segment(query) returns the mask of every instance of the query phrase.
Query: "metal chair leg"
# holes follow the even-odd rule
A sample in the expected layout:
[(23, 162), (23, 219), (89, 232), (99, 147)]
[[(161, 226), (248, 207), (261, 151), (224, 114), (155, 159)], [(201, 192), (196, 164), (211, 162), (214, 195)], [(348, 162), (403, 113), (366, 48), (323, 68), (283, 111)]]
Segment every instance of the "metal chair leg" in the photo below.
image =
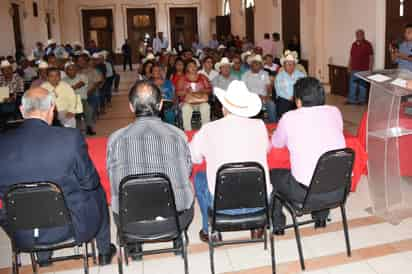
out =
[(123, 265), (122, 250), (122, 245), (119, 245), (118, 263), (118, 270), (119, 274), (123, 274)]
[(85, 274), (88, 274), (89, 273), (88, 256), (88, 247), (87, 243), (84, 243), (83, 246), (83, 256), (84, 266), (84, 270)]
[(297, 221), (296, 216), (293, 212), (292, 215), (291, 213), (292, 217), (294, 226), (295, 236), (297, 244), (300, 260), (301, 268), (304, 272), (305, 269), (305, 266), (303, 252), (301, 241), (300, 233), (299, 228)]
[(92, 254), (93, 264), (96, 265), (97, 265), (97, 261), (96, 248), (95, 240), (92, 240), (91, 242)]
[(350, 243), (349, 234), (348, 226), (346, 212), (344, 205), (343, 205), (339, 208), (341, 208), (341, 212), (343, 225), (345, 238), (347, 251), (347, 256), (350, 257), (351, 257), (351, 247)]
[(37, 262), (35, 256), (35, 255), (32, 251), (30, 254), (32, 269), (34, 274), (37, 274), (38, 273)]
[(209, 229), (208, 234), (209, 240), (208, 238), (209, 247), (210, 263), (211, 269), (211, 273), (214, 274), (215, 274), (214, 257), (214, 247), (213, 242), (212, 231), (209, 223)]
[(130, 257), (129, 251), (127, 245), (126, 245), (123, 250), (125, 263), (127, 267), (129, 264), (129, 255)]
[(17, 252), (13, 250), (12, 260), (13, 274), (19, 274), (19, 265), (18, 256)]
[(188, 264), (188, 250), (186, 233), (182, 233), (182, 251), (184, 263), (185, 274), (187, 274), (189, 273)]
[(267, 244), (268, 234), (267, 236), (268, 227), (265, 227), (264, 230), (264, 250), (267, 250), (268, 246)]
[(272, 273), (275, 274), (276, 274), (276, 264), (275, 253), (275, 249), (273, 233), (270, 233), (270, 237), (271, 253), (272, 270)]

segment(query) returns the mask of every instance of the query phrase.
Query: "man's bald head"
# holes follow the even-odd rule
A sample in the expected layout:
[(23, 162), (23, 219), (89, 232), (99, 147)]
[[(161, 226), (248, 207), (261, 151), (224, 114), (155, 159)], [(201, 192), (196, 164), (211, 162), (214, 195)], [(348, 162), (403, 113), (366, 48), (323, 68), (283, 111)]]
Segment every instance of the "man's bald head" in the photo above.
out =
[(139, 81), (132, 87), (129, 93), (129, 100), (132, 111), (136, 114), (137, 117), (152, 116), (158, 116), (160, 112), (161, 108), (161, 96), (160, 91), (157, 86), (147, 81)]
[[(49, 122), (50, 117), (49, 116), (53, 114), (54, 108), (55, 103), (52, 94), (45, 89), (39, 87), (28, 90), (25, 94), (22, 99), (21, 111), (25, 119), (34, 118), (39, 118), (45, 120)], [(50, 118), (53, 120), (53, 117)]]

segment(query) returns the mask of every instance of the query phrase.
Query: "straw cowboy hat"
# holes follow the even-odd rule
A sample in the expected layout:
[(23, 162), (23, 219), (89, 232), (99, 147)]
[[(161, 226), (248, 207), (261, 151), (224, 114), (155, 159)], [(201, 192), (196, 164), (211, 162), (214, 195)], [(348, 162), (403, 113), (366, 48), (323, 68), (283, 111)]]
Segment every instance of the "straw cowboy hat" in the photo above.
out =
[(217, 49), (220, 50), (226, 49), (228, 47), (224, 46), (226, 45), (220, 44)]
[(283, 66), (285, 62), (293, 62), (297, 64), (299, 60), (298, 59), (298, 53), (295, 51), (286, 50), (282, 57), (281, 56), (280, 62), (282, 66)]
[(215, 66), (215, 70), (220, 71), (220, 68), (225, 65), (231, 66), (233, 65), (227, 57), (223, 57), (220, 62), (216, 63)]
[(38, 63), (38, 68), (41, 69), (48, 69), (48, 63), (44, 61), (40, 61), (39, 65)]
[(1, 68), (3, 68), (12, 67), (12, 66), (9, 62), (8, 60), (3, 60), (2, 62), (1, 60), (0, 67)]
[(251, 56), (252, 54), (252, 52), (251, 51), (247, 51), (241, 54), (242, 63), (243, 62), (245, 63), (247, 61), (247, 57)]
[(152, 53), (148, 53), (147, 55), (142, 61), (143, 64), (147, 62), (147, 61), (151, 61), (156, 59), (155, 55)]
[(262, 56), (260, 55), (256, 55), (252, 57), (251, 56), (248, 60), (247, 58), (247, 62), (249, 65), (253, 63), (253, 62), (257, 62), (262, 64), (263, 62)]
[(52, 39), (50, 39), (47, 41), (47, 45), (49, 46), (57, 43), (56, 40)]
[(257, 115), (261, 111), (262, 107), (262, 102), (260, 98), (257, 94), (250, 92), (247, 88), (244, 82), (235, 80), (230, 83), (227, 91), (223, 90), (219, 88), (214, 88), (214, 92), (216, 96), (223, 106), (231, 113), (238, 116), (245, 117), (252, 117)]

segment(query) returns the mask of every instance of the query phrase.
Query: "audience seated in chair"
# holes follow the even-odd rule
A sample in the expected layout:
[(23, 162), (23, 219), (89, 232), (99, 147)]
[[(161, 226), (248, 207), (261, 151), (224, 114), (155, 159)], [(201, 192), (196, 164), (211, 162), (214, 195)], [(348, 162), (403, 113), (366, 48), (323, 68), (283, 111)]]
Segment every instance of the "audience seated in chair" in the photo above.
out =
[[(261, 99), (256, 94), (249, 92), (245, 84), (236, 80), (229, 85), (228, 92), (217, 88), (215, 90), (215, 94), (223, 106), (224, 118), (204, 125), (194, 138), (190, 145), (192, 158), (193, 162), (200, 163), (205, 159), (207, 163), (207, 174), (199, 172), (195, 178), (195, 183), (196, 195), (200, 206), (202, 217), (202, 229), (199, 234), (202, 241), (208, 241), (208, 209), (212, 207), (213, 203), (213, 199), (212, 194), (215, 190), (215, 182), (217, 170), (222, 165), (228, 163), (249, 161), (261, 164), (264, 168), (269, 179), (267, 160), (267, 155), (270, 145), (267, 131), (263, 121), (248, 118), (254, 116), (260, 112), (262, 105)], [(229, 212), (231, 214), (241, 214), (253, 211), (255, 209), (240, 209)], [(258, 236), (261, 237), (262, 232), (258, 232)]]
[[(305, 198), (313, 174), (317, 163), (320, 157), (326, 152), (333, 150), (345, 148), (346, 145), (343, 133), (343, 121), (341, 113), (336, 107), (325, 105), (325, 91), (319, 80), (309, 77), (298, 80), (294, 87), (294, 95), (297, 109), (284, 114), (280, 121), (276, 130), (272, 138), (272, 145), (277, 148), (287, 147), (290, 152), (291, 162), (291, 171), (287, 170), (271, 170), (271, 179), (274, 190), (286, 199), (298, 203), (302, 203)], [(277, 234), (283, 234), (283, 228), (285, 224), (285, 216), (279, 203), (275, 201), (274, 208), (273, 225)], [(315, 213), (313, 217), (316, 220), (315, 227), (325, 227), (329, 211), (321, 211)]]
[[(99, 177), (88, 155), (86, 144), (79, 130), (53, 127), (49, 126), (52, 122), (55, 105), (54, 97), (47, 90), (40, 88), (35, 88), (26, 92), (22, 101), (21, 111), (24, 116), (25, 120), (22, 126), (1, 136), (0, 141), (0, 148), (3, 157), (0, 158), (0, 199), (12, 184), (48, 181), (54, 182), (62, 188), (67, 204), (72, 216), (76, 239), (80, 242), (89, 241), (96, 238), (99, 252), (99, 263), (103, 265), (111, 263), (112, 258), (116, 252), (115, 246), (110, 244), (110, 229), (108, 208), (105, 194), (100, 184)], [(64, 240), (71, 236), (67, 227), (40, 230), (37, 244), (50, 244)], [(23, 245), (32, 243), (34, 238), (33, 231), (21, 231), (15, 240)], [(38, 260), (41, 265), (47, 265), (52, 252), (38, 253)], [(5, 212), (0, 209), (0, 224), (7, 233), (8, 230), (4, 218)]]
[[(131, 89), (129, 95), (130, 109), (136, 116), (136, 121), (128, 126), (117, 131), (109, 137), (107, 152), (107, 167), (111, 184), (112, 208), (115, 220), (118, 224), (119, 208), (119, 184), (125, 176), (153, 173), (162, 173), (169, 177), (175, 196), (177, 209), (182, 228), (186, 229), (193, 218), (193, 203), (194, 199), (189, 178), (191, 174), (192, 166), (187, 138), (183, 131), (162, 121), (159, 116), (162, 108), (161, 93), (157, 86), (147, 81), (139, 81)], [(141, 249), (141, 245), (136, 248)]]
[(198, 110), (201, 114), (201, 119), (202, 125), (208, 123), (210, 120), (210, 106), (208, 102), (211, 91), (211, 85), (207, 77), (197, 72), (197, 67), (195, 61), (192, 60), (187, 62), (186, 67), (186, 74), (184, 78), (179, 81), (177, 88), (177, 93), (179, 97), (184, 97), (184, 101), (181, 107), (182, 111), (183, 120), (183, 124), (184, 130), (188, 131), (192, 130), (191, 122), (193, 111)]

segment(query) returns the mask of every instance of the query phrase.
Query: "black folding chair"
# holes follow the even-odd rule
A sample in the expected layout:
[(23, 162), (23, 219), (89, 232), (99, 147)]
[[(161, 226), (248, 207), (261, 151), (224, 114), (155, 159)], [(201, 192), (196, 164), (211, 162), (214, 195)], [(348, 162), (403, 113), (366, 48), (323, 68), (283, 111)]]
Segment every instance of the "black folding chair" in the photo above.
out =
[[(38, 273), (37, 263), (35, 256), (35, 252), (52, 251), (68, 248), (83, 247), (83, 255), (76, 254), (68, 256), (55, 257), (49, 260), (52, 262), (76, 259), (83, 259), (84, 265), (84, 272), (87, 274), (89, 271), (88, 258), (92, 256), (94, 264), (96, 264), (96, 254), (94, 241), (91, 241), (92, 253), (88, 254), (88, 242), (80, 243), (75, 240), (74, 235), (74, 230), (70, 213), (66, 205), (63, 193), (61, 189), (57, 184), (50, 182), (41, 182), (37, 183), (24, 183), (11, 186), (6, 193), (4, 198), (7, 222), (7, 232), (11, 241), (12, 251), (13, 273), (18, 274), (19, 270), (19, 262), (18, 258), (20, 253), (29, 253), (31, 257), (32, 268), (34, 273)], [(39, 234), (39, 230), (54, 228), (68, 226), (71, 232), (72, 237), (62, 242), (50, 244), (36, 243)], [(15, 239), (16, 232), (25, 230), (33, 231), (34, 242), (34, 246), (19, 246)]]
[[(355, 156), (355, 152), (351, 149), (342, 149), (328, 152), (322, 155), (318, 162), (305, 198), (302, 204), (287, 200), (280, 194), (275, 192), (274, 199), (278, 199), (291, 215), (293, 222), (291, 225), (287, 225), (282, 229), (294, 228), (302, 271), (305, 270), (305, 266), (300, 234), (299, 227), (316, 222), (312, 219), (307, 221), (298, 222), (297, 218), (318, 211), (335, 209), (340, 206), (348, 258), (351, 256), (351, 251), (348, 228), (345, 206), (347, 198), (351, 188), (351, 178)], [(275, 232), (272, 227), (272, 234)]]
[(154, 174), (134, 175), (125, 177), (121, 182), (119, 188), (119, 225), (118, 230), (119, 252), (118, 261), (119, 273), (123, 274), (123, 261), (122, 248), (124, 251), (124, 258), (127, 266), (129, 253), (127, 245), (134, 244), (155, 243), (171, 241), (181, 241), (181, 247), (159, 249), (146, 251), (137, 251), (134, 255), (149, 255), (165, 253), (181, 253), (184, 261), (185, 274), (188, 274), (187, 248), (188, 242), (187, 227), (181, 227), (179, 220), (179, 215), (176, 208), (174, 194), (169, 178), (166, 175), (155, 173)]
[[(266, 184), (266, 178), (264, 169), (259, 163), (232, 163), (226, 164), (219, 168), (217, 173), (213, 209), (209, 209), (209, 245), (211, 272), (215, 274), (214, 259), (214, 248), (219, 246), (263, 242), (265, 250), (267, 249), (267, 231), (270, 227), (269, 207), (268, 202)], [(245, 231), (255, 229), (264, 229), (264, 239), (218, 241), (214, 242), (213, 237), (216, 233), (235, 231)], [(237, 215), (233, 215), (225, 214), (224, 210), (243, 209), (253, 209), (257, 209), (257, 212)], [(270, 234), (272, 270), (275, 274), (274, 237)]]

